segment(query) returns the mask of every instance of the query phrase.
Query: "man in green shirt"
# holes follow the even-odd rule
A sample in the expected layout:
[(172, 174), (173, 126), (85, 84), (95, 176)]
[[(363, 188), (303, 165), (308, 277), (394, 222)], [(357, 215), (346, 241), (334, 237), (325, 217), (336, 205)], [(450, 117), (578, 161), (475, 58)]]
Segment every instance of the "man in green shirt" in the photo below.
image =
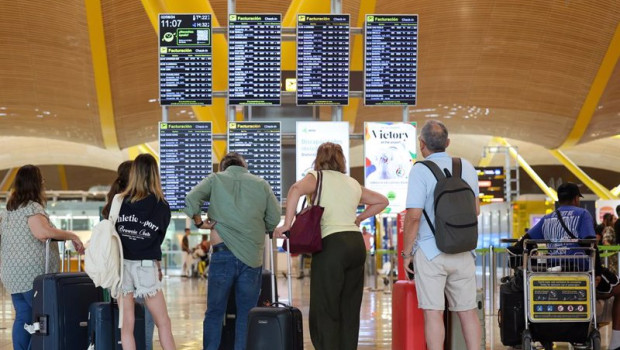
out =
[[(279, 223), (281, 215), (281, 208), (269, 184), (263, 179), (249, 173), (244, 158), (236, 152), (231, 152), (220, 161), (220, 172), (211, 174), (194, 187), (186, 196), (184, 212), (193, 220), (197, 228), (211, 229), (211, 239), (212, 252), (208, 276), (208, 293), (207, 308), (203, 325), (203, 350), (217, 350), (220, 343), (222, 324), (230, 292), (234, 287), (237, 312), (235, 334), (235, 350), (245, 349), (248, 317), (249, 310), (257, 305), (261, 282), (265, 233), (274, 229)], [(201, 204), (209, 200), (208, 221), (204, 222), (201, 216)]]

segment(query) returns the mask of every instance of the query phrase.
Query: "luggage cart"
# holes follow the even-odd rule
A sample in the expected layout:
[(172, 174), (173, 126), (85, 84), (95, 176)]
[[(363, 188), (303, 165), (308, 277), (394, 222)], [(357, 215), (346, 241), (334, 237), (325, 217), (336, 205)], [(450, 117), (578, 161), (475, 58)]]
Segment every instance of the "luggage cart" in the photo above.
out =
[(572, 239), (559, 242), (547, 240), (524, 240), (523, 268), (525, 327), (522, 337), (522, 350), (537, 349), (534, 342), (540, 342), (545, 349), (549, 350), (553, 348), (553, 342), (569, 342), (577, 349), (585, 349), (600, 350), (601, 346), (600, 334), (597, 328), (595, 300), (596, 296), (594, 266), (595, 268), (596, 240), (591, 239), (583, 240)]

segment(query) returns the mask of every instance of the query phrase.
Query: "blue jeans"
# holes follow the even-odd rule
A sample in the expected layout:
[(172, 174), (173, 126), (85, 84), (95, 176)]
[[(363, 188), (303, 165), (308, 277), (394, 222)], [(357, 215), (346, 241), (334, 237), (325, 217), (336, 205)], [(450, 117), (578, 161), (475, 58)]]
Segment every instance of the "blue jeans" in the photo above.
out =
[(153, 318), (145, 303), (144, 298), (135, 298), (135, 302), (143, 305), (145, 312), (145, 342), (146, 350), (152, 350), (153, 346), (154, 326), (155, 326)]
[(32, 324), (32, 305), (34, 290), (32, 289), (26, 292), (11, 294), (11, 296), (16, 315), (12, 330), (12, 337), (14, 350), (30, 350), (31, 336), (24, 328), (24, 324)]
[(246, 265), (234, 256), (232, 252), (226, 250), (213, 253), (209, 267), (208, 280), (207, 308), (203, 325), (203, 350), (217, 350), (220, 344), (223, 322), (230, 292), (234, 287), (237, 312), (235, 330), (235, 350), (244, 350), (246, 346), (248, 315), (251, 308), (257, 306), (260, 291), (262, 267), (253, 268)]

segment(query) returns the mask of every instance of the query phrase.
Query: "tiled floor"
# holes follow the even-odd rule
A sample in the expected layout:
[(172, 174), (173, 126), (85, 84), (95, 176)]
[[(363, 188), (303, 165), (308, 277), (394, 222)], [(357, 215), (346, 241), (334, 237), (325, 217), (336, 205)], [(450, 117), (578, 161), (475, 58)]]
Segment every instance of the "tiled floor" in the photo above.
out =
[[(202, 321), (206, 304), (206, 284), (204, 280), (169, 277), (164, 280), (166, 298), (170, 315), (172, 319), (174, 336), (179, 349), (194, 350), (201, 349), (202, 335)], [(359, 343), (358, 349), (391, 349), (391, 293), (382, 291), (371, 291), (367, 289), (364, 293), (364, 297), (361, 314), (361, 323)], [(4, 290), (0, 290), (0, 350), (11, 350), (11, 329), (13, 317), (13, 311), (10, 296)], [(293, 303), (301, 309), (304, 316), (304, 330), (305, 350), (313, 350), (310, 340), (307, 323), (310, 278), (300, 279), (295, 279), (293, 285)], [(486, 315), (486, 349), (504, 349), (500, 341), (496, 316)], [(284, 279), (280, 277), (278, 281), (278, 288), (281, 299), (288, 299), (287, 290)], [(609, 336), (610, 327), (606, 327), (601, 330), (605, 345)], [(571, 349), (567, 344), (558, 344), (555, 349)], [(156, 339), (154, 349), (161, 349)], [(491, 309), (487, 305), (487, 311)]]

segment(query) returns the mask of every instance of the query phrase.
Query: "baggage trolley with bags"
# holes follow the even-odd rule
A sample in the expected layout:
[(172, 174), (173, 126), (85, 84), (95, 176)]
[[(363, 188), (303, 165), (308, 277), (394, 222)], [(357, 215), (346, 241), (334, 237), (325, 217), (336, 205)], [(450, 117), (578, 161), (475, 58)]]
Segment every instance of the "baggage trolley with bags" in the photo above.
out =
[[(539, 342), (548, 350), (553, 349), (553, 342), (568, 342), (574, 345), (595, 350), (601, 350), (601, 337), (597, 328), (596, 317), (595, 267), (596, 239), (572, 239), (559, 241), (525, 239), (524, 243), (523, 264), (523, 281), (525, 328), (522, 335), (522, 349), (526, 350), (535, 349), (535, 341)], [(529, 247), (528, 244), (535, 243), (536, 247)]]

